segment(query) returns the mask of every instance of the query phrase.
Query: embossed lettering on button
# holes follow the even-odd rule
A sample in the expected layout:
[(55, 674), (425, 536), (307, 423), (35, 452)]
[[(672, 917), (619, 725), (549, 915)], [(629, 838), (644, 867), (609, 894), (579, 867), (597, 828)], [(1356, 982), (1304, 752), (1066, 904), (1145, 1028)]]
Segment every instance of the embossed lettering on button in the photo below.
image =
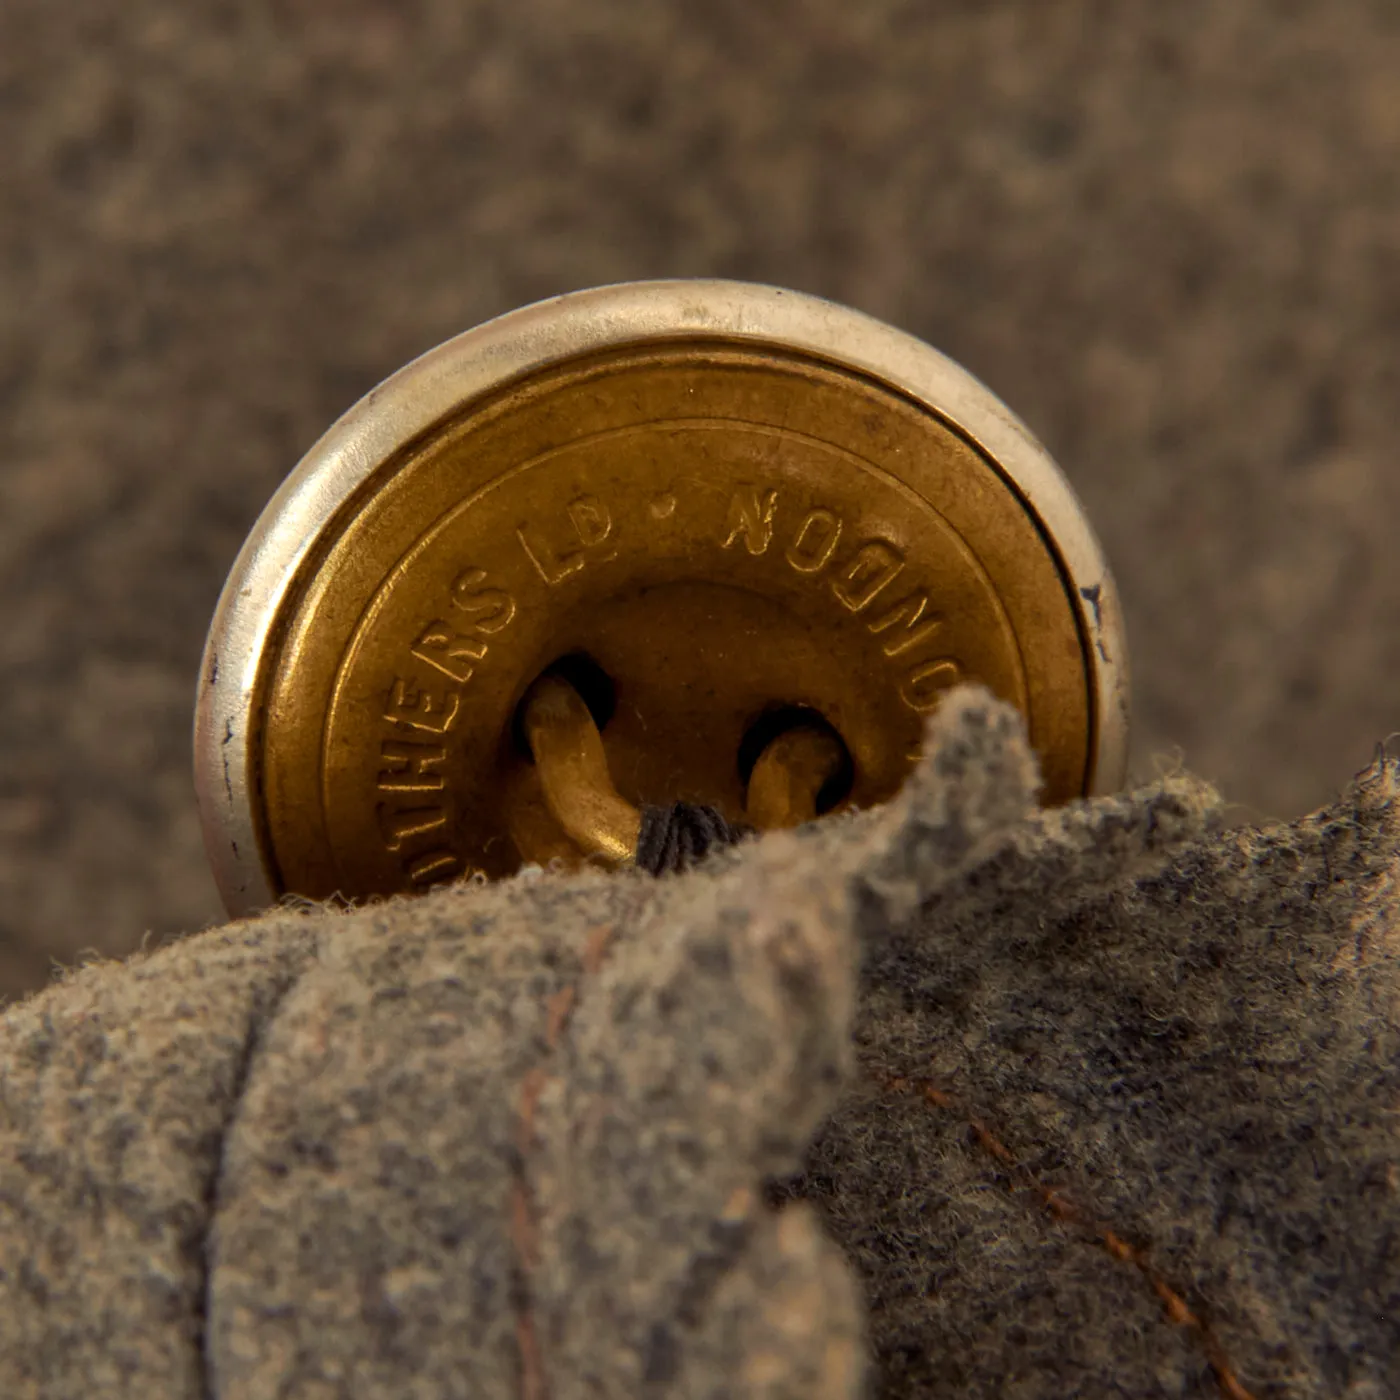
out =
[(583, 291), (513, 313), (458, 337), (400, 371), (347, 413), (306, 456), (265, 511), (234, 567), (210, 632), (196, 712), (196, 774), (206, 838), (219, 886), (232, 914), (253, 910), (286, 893), (354, 898), (418, 889), (479, 874), (494, 878), (571, 849), (547, 805), (518, 721), (523, 696), (551, 665), (580, 657), (610, 689), (602, 736), (613, 784), (628, 804), (705, 801), (736, 821), (745, 814), (744, 744), (775, 710), (815, 713), (837, 733), (850, 758), (846, 803), (864, 807), (892, 796), (917, 758), (924, 720), (951, 685), (977, 680), (1022, 710), (1043, 767), (1047, 803), (1114, 787), (1122, 778), (1127, 730), (1126, 662), (1114, 584), (1070, 488), (1042, 447), (990, 392), (931, 347), (855, 311), (779, 289), (724, 282), (663, 282)]

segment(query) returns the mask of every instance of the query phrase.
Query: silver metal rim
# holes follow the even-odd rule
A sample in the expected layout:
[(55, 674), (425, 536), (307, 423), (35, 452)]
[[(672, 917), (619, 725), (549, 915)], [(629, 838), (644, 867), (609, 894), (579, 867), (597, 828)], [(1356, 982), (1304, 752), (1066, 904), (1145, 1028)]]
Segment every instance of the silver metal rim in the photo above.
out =
[(527, 372), (607, 347), (691, 335), (713, 335), (793, 347), (863, 372), (931, 408), (981, 448), (1023, 498), (1057, 551), (1090, 645), (1089, 663), (1098, 727), (1092, 791), (1116, 791), (1126, 769), (1129, 707), (1126, 651), (1117, 592), (1096, 538), (1066, 478), (1032, 433), (979, 381), (934, 348), (867, 315), (818, 298), (767, 286), (716, 280), (680, 280), (625, 284), (576, 292), (518, 310), (455, 337), (396, 372), (345, 413), (307, 453), (266, 506), (233, 565), (212, 621), (198, 685), (194, 744), (196, 793), (215, 880), (230, 915), (238, 917), (264, 907), (277, 898), (263, 863), (255, 814), (249, 718), (262, 655), (300, 567), (341, 504), (388, 456), (463, 404)]

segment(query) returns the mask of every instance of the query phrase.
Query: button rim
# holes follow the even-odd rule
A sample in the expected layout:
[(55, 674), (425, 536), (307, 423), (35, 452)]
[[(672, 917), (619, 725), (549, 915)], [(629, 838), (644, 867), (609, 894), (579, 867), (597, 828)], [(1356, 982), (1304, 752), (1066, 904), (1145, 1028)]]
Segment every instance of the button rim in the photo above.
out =
[(346, 499), (394, 452), (472, 400), (528, 373), (599, 350), (702, 335), (792, 348), (868, 375), (924, 405), (976, 445), (1037, 523), (1064, 577), (1082, 632), (1095, 733), (1089, 794), (1113, 791), (1123, 782), (1128, 749), (1129, 679), (1120, 603), (1103, 551), (1066, 477), (1028, 428), (979, 380), (932, 346), (865, 313), (807, 294), (749, 282), (680, 279), (620, 284), (572, 292), (507, 313), (447, 340), (390, 376), (345, 412), (307, 452), (265, 506), (231, 568), (212, 619), (199, 674), (194, 727), (195, 786), (204, 838), (217, 886), (231, 917), (252, 913), (277, 899), (261, 851), (252, 768), (256, 751), (256, 725), (249, 722), (263, 659), (302, 566)]

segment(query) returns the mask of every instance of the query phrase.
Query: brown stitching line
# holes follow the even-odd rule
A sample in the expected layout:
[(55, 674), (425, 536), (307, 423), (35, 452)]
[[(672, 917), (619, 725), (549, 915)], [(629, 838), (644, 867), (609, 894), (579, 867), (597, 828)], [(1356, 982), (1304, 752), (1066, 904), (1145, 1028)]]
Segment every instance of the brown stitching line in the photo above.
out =
[(1045, 1210), (1060, 1223), (1080, 1228), (1117, 1260), (1135, 1266), (1161, 1302), (1169, 1321), (1192, 1330), (1200, 1337), (1207, 1360), (1226, 1400), (1255, 1400), (1255, 1396), (1241, 1382), (1212, 1328), (1161, 1275), (1142, 1250), (1136, 1249), (1108, 1226), (1094, 1219), (1051, 1187), (1047, 1187), (1034, 1176), (980, 1119), (968, 1115), (965, 1109), (951, 1096), (927, 1082), (896, 1077), (877, 1081), (883, 1088), (900, 1093), (916, 1093), (932, 1106), (964, 1117), (978, 1146), (1004, 1167), (1039, 1200)]
[(530, 1277), (538, 1261), (538, 1227), (533, 1197), (525, 1172), (525, 1149), (532, 1134), (534, 1111), (545, 1081), (544, 1071), (534, 1068), (522, 1080), (518, 1113), (517, 1150), (509, 1201), (510, 1209), (509, 1233), (516, 1256), (518, 1269), (516, 1335), (521, 1371), (521, 1400), (547, 1400), (548, 1390), (535, 1329), (530, 1288)]
[[(519, 1270), (516, 1329), (516, 1339), (521, 1369), (521, 1400), (548, 1400), (548, 1390), (533, 1313), (529, 1279), (539, 1260), (539, 1224), (534, 1198), (526, 1173), (526, 1160), (533, 1146), (536, 1107), (550, 1078), (542, 1066), (535, 1066), (521, 1080), (517, 1114), (517, 1151), (510, 1196), (510, 1235)], [(546, 1002), (545, 1046), (548, 1054), (556, 1050), (578, 1003), (580, 978), (551, 995)], [(580, 956), (584, 976), (591, 976), (601, 969), (615, 933), (615, 925), (602, 925), (591, 930)]]

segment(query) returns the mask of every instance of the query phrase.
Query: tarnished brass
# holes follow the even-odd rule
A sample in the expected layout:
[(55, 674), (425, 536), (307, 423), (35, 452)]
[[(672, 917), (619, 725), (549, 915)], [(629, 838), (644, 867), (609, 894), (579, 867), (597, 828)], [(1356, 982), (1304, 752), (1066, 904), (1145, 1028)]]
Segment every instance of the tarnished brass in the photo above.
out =
[[(823, 715), (845, 743), (854, 772), (848, 802), (865, 807), (893, 794), (917, 757), (924, 719), (954, 682), (975, 678), (1022, 709), (1043, 765), (1048, 802), (1081, 795), (1090, 781), (1096, 721), (1079, 614), (1053, 550), (1015, 490), (980, 450), (928, 408), (860, 373), (792, 349), (694, 335), (586, 355), (530, 373), (435, 425), (369, 472), (299, 567), (297, 585), (258, 664), (250, 739), (263, 857), (273, 888), (318, 896), (406, 891), (478, 871), (493, 877), (580, 847), (579, 836), (627, 845), (621, 809), (681, 799), (711, 803), (736, 822), (745, 818), (745, 780), (736, 758), (750, 729), (776, 706), (801, 706)], [(601, 738), (618, 803), (580, 814), (545, 793), (513, 722), (528, 688), (561, 656), (585, 655), (613, 684), (616, 703)], [(809, 798), (757, 774), (762, 824), (782, 824)]]
[[(640, 812), (617, 794), (611, 779), (601, 737), (587, 706), (572, 685), (558, 676), (546, 674), (532, 687), (523, 704), (523, 729), (535, 761), (548, 810), (583, 855), (598, 857), (613, 865), (635, 858), (641, 822)], [(519, 846), (529, 839), (514, 832)]]
[(818, 815), (818, 801), (824, 787), (837, 773), (846, 758), (843, 747), (835, 735), (822, 729), (798, 726), (784, 731), (765, 747), (756, 761), (749, 780), (746, 807), (749, 823), (762, 831), (793, 827), (812, 820)]
[[(636, 858), (642, 820), (640, 811), (619, 796), (611, 780), (604, 745), (592, 715), (577, 690), (562, 677), (548, 673), (533, 685), (522, 703), (522, 728), (535, 763), (548, 812), (581, 854), (614, 866)], [(843, 745), (833, 733), (821, 728), (797, 725), (780, 731), (760, 752), (749, 779), (746, 812), (749, 824), (761, 830), (795, 827), (817, 817), (819, 796), (847, 759)], [(533, 832), (512, 828), (518, 848), (533, 849)], [(566, 859), (569, 851), (556, 847), (551, 850)]]

